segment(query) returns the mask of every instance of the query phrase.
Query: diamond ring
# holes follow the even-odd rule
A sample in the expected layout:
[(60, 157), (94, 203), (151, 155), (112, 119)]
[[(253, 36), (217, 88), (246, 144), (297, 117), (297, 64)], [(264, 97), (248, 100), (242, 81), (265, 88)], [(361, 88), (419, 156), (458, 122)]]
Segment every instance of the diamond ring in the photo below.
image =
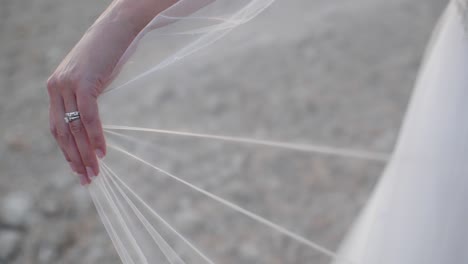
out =
[(75, 111), (71, 112), (65, 113), (65, 115), (64, 119), (66, 123), (69, 123), (76, 120), (80, 119), (80, 113), (78, 111)]

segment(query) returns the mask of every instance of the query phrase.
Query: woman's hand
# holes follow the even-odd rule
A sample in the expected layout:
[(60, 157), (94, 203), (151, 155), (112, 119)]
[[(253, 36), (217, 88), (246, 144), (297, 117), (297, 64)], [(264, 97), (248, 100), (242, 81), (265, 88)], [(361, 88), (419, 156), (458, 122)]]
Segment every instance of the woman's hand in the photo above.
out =
[[(90, 183), (91, 178), (99, 173), (98, 157), (102, 158), (106, 153), (106, 145), (98, 110), (97, 99), (104, 89), (117, 63), (134, 38), (138, 33), (158, 11), (146, 2), (140, 1), (140, 5), (135, 4), (139, 1), (115, 1), (109, 7), (85, 34), (82, 38), (61, 63), (48, 80), (47, 86), (50, 100), (50, 124), (51, 132), (61, 149), (72, 170), (80, 176), (81, 185)], [(78, 111), (81, 117), (68, 123), (64, 120), (65, 113)]]
[[(89, 184), (92, 177), (99, 173), (98, 157), (102, 158), (106, 153), (106, 145), (98, 110), (97, 99), (109, 82), (115, 67), (121, 57), (138, 33), (159, 13), (177, 2), (179, 0), (115, 0), (88, 30), (82, 38), (61, 63), (49, 79), (47, 85), (50, 101), (49, 115), (51, 132), (61, 149), (72, 170), (80, 176), (81, 185)], [(198, 0), (188, 7), (181, 16), (192, 13), (215, 0)], [(76, 111), (80, 112), (80, 118), (67, 123), (64, 118), (66, 113)]]

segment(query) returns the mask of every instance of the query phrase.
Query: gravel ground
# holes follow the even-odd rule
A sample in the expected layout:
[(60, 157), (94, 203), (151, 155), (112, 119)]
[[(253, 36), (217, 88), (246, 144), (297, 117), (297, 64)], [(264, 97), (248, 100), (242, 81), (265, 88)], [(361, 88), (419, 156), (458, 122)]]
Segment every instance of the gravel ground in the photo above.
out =
[[(296, 0), (277, 2), (259, 17), (198, 54), (157, 74), (138, 89), (117, 92), (101, 100), (101, 110), (106, 123), (252, 137), (371, 150), (391, 153), (426, 43), (446, 0), (358, 0), (354, 1)], [(68, 171), (56, 146), (49, 134), (45, 81), (51, 72), (109, 1), (64, 1), (50, 0), (24, 1), (2, 0), (0, 4), (0, 196), (0, 263), (115, 263), (119, 260), (99, 219), (87, 192)], [(152, 143), (152, 147), (109, 136), (109, 140), (119, 143), (177, 175), (279, 223), (331, 249), (335, 249), (363, 205), (383, 168), (383, 164), (192, 139), (132, 133), (127, 135)], [(150, 170), (112, 150), (105, 160), (162, 214), (218, 263), (328, 263), (328, 258), (268, 230), (165, 178), (152, 176)], [(184, 249), (175, 241), (176, 249)]]

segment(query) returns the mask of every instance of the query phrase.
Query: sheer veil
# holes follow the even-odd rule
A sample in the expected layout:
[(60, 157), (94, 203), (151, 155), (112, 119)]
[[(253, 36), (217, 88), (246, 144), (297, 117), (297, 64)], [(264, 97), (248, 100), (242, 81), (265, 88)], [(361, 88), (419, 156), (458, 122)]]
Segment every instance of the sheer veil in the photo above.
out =
[[(467, 112), (468, 84), (468, 42), (463, 24), (467, 13), (467, 1), (457, 0), (449, 4), (436, 29), (426, 55), (398, 141), (393, 154), (350, 148), (272, 140), (260, 132), (254, 138), (221, 134), (163, 129), (164, 125), (160, 120), (149, 120), (136, 111), (119, 111), (119, 105), (131, 102), (139, 104), (139, 108), (155, 115), (165, 111), (164, 105), (155, 110), (156, 98), (179, 96), (184, 103), (199, 95), (195, 91), (176, 89), (181, 86), (189, 87), (197, 83), (208, 86), (199, 60), (210, 61), (206, 47), (260, 14), (273, 4), (274, 0), (182, 0), (155, 17), (137, 37), (122, 57), (101, 99), (104, 126), (110, 149), (109, 154), (101, 163), (102, 174), (88, 187), (102, 221), (123, 263), (288, 263), (292, 259), (301, 263), (365, 264), (468, 263), (468, 252), (462, 248), (468, 241), (468, 234), (461, 229), (468, 218), (467, 195), (465, 188), (468, 184), (466, 154), (468, 146), (468, 127), (463, 114)], [(333, 248), (342, 232), (331, 235), (336, 239), (332, 241), (324, 233), (329, 232), (330, 218), (344, 217), (348, 212), (333, 213), (329, 208), (338, 207), (349, 199), (360, 199), (346, 192), (354, 182), (344, 177), (334, 185), (319, 177), (309, 177), (309, 171), (322, 169), (330, 159), (350, 159), (358, 163), (345, 163), (345, 169), (339, 168), (330, 173), (356, 171), (364, 175), (355, 182), (365, 181), (364, 163), (370, 162), (386, 169), (352, 228), (344, 223), (340, 230), (349, 231), (340, 249)], [(262, 96), (272, 96), (276, 103), (282, 99), (255, 89), (259, 81), (242, 97), (226, 91), (247, 109), (262, 103)], [(224, 111), (221, 103), (203, 94), (207, 110), (201, 106), (193, 111)], [(234, 38), (216, 44), (220, 57), (223, 49), (234, 50), (245, 43)], [(249, 119), (241, 110), (229, 125), (235, 130), (241, 118)], [(174, 92), (158, 94), (157, 85), (175, 86)], [(213, 171), (201, 161), (209, 159), (223, 171)], [(315, 203), (303, 193), (317, 192), (322, 200)], [(311, 210), (314, 219), (300, 218), (304, 210)], [(274, 195), (283, 198), (282, 207), (270, 198)], [(155, 80), (164, 75), (172, 80), (161, 84)], [(320, 222), (320, 228), (310, 230), (311, 221)], [(185, 83), (181, 78), (184, 74), (194, 76)], [(176, 112), (174, 116), (182, 117), (190, 112)], [(259, 70), (267, 70), (268, 65), (259, 64)], [(189, 169), (180, 168), (184, 162), (191, 165)], [(231, 57), (222, 58), (231, 64), (235, 60)], [(170, 199), (161, 197), (159, 193), (170, 194)], [(262, 181), (263, 174), (268, 175), (269, 181)], [(143, 123), (146, 127), (129, 125)], [(299, 169), (307, 172), (300, 176)], [(265, 114), (259, 110), (255, 114)]]

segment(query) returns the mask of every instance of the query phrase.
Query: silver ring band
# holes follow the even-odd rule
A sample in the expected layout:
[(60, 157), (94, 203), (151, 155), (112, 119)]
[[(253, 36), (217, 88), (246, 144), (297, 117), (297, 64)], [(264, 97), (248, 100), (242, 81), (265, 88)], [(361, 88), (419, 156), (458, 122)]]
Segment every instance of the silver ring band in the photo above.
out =
[(80, 113), (77, 111), (72, 111), (74, 112), (69, 112), (65, 113), (65, 115), (64, 119), (66, 123), (69, 123), (76, 120), (80, 119)]

